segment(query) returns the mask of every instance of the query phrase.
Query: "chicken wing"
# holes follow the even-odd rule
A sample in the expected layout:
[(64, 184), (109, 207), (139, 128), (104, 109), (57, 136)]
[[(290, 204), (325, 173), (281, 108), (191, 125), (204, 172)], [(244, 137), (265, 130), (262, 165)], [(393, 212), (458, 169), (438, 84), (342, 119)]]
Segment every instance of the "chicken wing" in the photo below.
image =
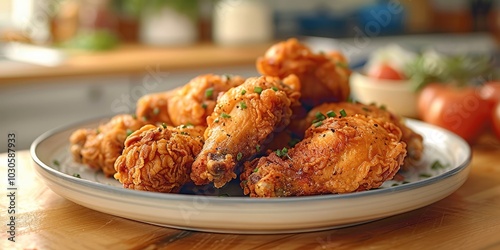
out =
[(350, 116), (357, 114), (362, 114), (368, 116), (385, 120), (394, 123), (402, 132), (402, 141), (406, 143), (408, 152), (402, 169), (407, 169), (416, 164), (421, 159), (423, 152), (423, 137), (405, 125), (403, 118), (392, 113), (383, 108), (372, 105), (367, 105), (360, 103), (343, 102), (339, 103), (325, 103), (312, 109), (305, 118), (301, 120), (293, 121), (289, 128), (300, 137), (309, 126), (327, 116), (333, 112), (337, 116), (342, 115), (338, 112), (341, 110), (345, 110), (345, 115)]
[(70, 137), (70, 150), (75, 161), (81, 163), (85, 164), (94, 169), (101, 169), (106, 176), (110, 177), (115, 173), (114, 166), (115, 161), (121, 153), (124, 147), (124, 142), (128, 134), (129, 134), (143, 126), (144, 122), (131, 115), (126, 114), (114, 116), (109, 122), (100, 125), (97, 129), (79, 129), (72, 133)]
[(138, 100), (136, 108), (136, 115), (151, 124), (160, 123), (165, 123), (174, 126), (179, 126), (184, 124), (188, 124), (206, 126), (206, 117), (212, 113), (218, 96), (231, 88), (239, 85), (243, 83), (244, 79), (240, 76), (207, 74), (199, 76), (193, 79), (185, 85), (170, 91), (145, 95)]
[(213, 113), (207, 119), (208, 127), (205, 133), (205, 145), (193, 164), (191, 177), (195, 184), (200, 185), (213, 182), (216, 187), (221, 187), (230, 180), (236, 178), (235, 168), (237, 164), (245, 161), (264, 149), (265, 144), (270, 141), (274, 133), (284, 129), (289, 124), (293, 106), (298, 104), (300, 84), (296, 76), (292, 75), (282, 80), (274, 77), (261, 77), (249, 78), (240, 86), (230, 89), (219, 98)]
[(263, 57), (258, 57), (256, 65), (258, 70), (262, 75), (273, 76), (283, 78), (291, 74), (298, 76), (302, 86), (300, 103), (308, 110), (313, 107), (325, 102), (337, 102), (347, 100), (350, 92), (349, 83), (349, 77), (351, 72), (345, 59), (339, 52), (323, 53), (314, 53), (306, 45), (302, 44), (296, 39), (290, 39), (286, 41), (278, 43), (269, 48)]
[(122, 153), (117, 159), (114, 165), (116, 172), (114, 176), (125, 188), (157, 192), (172, 193), (178, 192), (182, 186), (190, 181), (191, 166), (197, 154), (201, 151), (204, 141), (203, 137), (204, 127), (183, 126), (173, 127), (146, 125), (141, 128), (130, 135), (125, 142), (125, 148)]
[(379, 187), (383, 182), (392, 178), (400, 168), (406, 153), (405, 143), (401, 141), (401, 130), (392, 123), (360, 115), (350, 117), (334, 118), (327, 118), (320, 124), (313, 125), (307, 130), (305, 139), (287, 151), (283, 149), (272, 153), (266, 157), (257, 158), (244, 164), (244, 171), (241, 175), (241, 184), (245, 194), (255, 197), (301, 196), (334, 193), (345, 193), (366, 190)]

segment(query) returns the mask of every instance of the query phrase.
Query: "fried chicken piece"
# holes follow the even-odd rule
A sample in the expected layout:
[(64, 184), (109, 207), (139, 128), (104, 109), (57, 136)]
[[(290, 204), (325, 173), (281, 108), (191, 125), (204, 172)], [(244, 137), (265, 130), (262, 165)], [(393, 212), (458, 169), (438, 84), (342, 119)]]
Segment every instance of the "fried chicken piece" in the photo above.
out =
[(136, 108), (136, 113), (137, 117), (143, 118), (152, 124), (157, 123), (164, 123), (175, 126), (187, 124), (206, 126), (206, 117), (212, 113), (218, 96), (233, 87), (240, 85), (244, 82), (244, 78), (239, 76), (225, 75), (220, 76), (211, 74), (206, 74), (195, 78), (185, 85), (170, 91), (145, 95), (138, 100)]
[(184, 184), (190, 182), (190, 178), (191, 166), (196, 156), (201, 150), (204, 142), (203, 135), (205, 128), (189, 126), (170, 127), (162, 126), (146, 125), (141, 128), (130, 135), (125, 142), (125, 148), (122, 153), (117, 159), (114, 165), (116, 172), (114, 176), (125, 188), (149, 191), (169, 193), (177, 193)]
[(255, 159), (244, 164), (244, 171), (241, 175), (241, 184), (245, 194), (255, 197), (266, 197), (299, 196), (336, 193), (346, 193), (367, 190), (378, 187), (385, 181), (393, 178), (402, 163), (406, 153), (405, 143), (401, 141), (401, 130), (392, 123), (361, 115), (356, 115), (351, 117), (333, 118), (326, 118), (321, 125), (311, 127), (307, 130), (305, 139), (287, 151), (272, 152), (269, 156)]
[(367, 105), (360, 103), (343, 102), (339, 103), (325, 103), (312, 109), (304, 119), (292, 122), (290, 129), (299, 136), (303, 135), (303, 132), (317, 120), (327, 116), (327, 113), (333, 112), (338, 116), (340, 115), (339, 111), (343, 109), (348, 117), (357, 114), (361, 114), (372, 117), (382, 119), (394, 123), (402, 132), (402, 141), (406, 143), (408, 152), (402, 169), (407, 169), (416, 164), (421, 159), (423, 152), (423, 137), (406, 126), (403, 118), (375, 105)]
[(85, 164), (94, 169), (101, 169), (106, 176), (110, 177), (115, 173), (114, 166), (114, 162), (122, 152), (127, 135), (138, 129), (145, 123), (131, 115), (124, 114), (114, 116), (111, 120), (106, 123), (99, 125), (98, 128), (88, 129), (79, 129), (72, 133), (70, 137), (70, 150), (74, 160), (77, 162)]
[(205, 145), (193, 164), (191, 179), (198, 185), (206, 184), (213, 182), (215, 187), (220, 188), (229, 181), (236, 178), (235, 167), (238, 163), (242, 163), (261, 151), (272, 138), (273, 134), (282, 130), (289, 124), (293, 106), (298, 105), (300, 83), (296, 76), (292, 75), (282, 80), (274, 77), (256, 77), (247, 79), (243, 84), (228, 91), (219, 98), (213, 113), (207, 119), (208, 127), (205, 133)]
[(264, 56), (257, 59), (256, 65), (259, 72), (263, 75), (283, 78), (291, 74), (298, 76), (302, 86), (300, 102), (308, 110), (313, 107), (325, 102), (335, 102), (346, 101), (350, 93), (349, 78), (351, 72), (344, 56), (338, 52), (322, 53), (313, 53), (310, 48), (305, 45), (300, 43), (297, 39), (291, 39), (276, 44), (267, 50)]

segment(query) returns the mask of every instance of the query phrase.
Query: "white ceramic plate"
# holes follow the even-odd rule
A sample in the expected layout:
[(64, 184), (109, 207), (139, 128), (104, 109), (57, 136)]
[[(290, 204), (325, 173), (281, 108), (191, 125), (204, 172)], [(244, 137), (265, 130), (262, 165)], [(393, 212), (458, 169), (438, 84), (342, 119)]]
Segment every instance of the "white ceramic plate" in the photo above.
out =
[[(383, 218), (416, 209), (428, 205), (444, 198), (459, 188), (468, 177), (471, 151), (467, 143), (457, 136), (443, 129), (414, 120), (408, 120), (408, 125), (424, 136), (425, 149), (423, 158), (416, 171), (404, 173), (405, 182), (387, 181), (381, 188), (358, 193), (263, 199), (237, 196), (239, 192), (232, 188), (218, 190), (211, 187), (193, 187), (185, 189), (183, 194), (167, 194), (124, 189), (116, 180), (105, 178), (102, 173), (93, 171), (82, 165), (73, 162), (70, 155), (68, 138), (75, 129), (83, 127), (95, 128), (99, 121), (81, 123), (52, 130), (42, 135), (34, 141), (31, 147), (31, 155), (36, 164), (36, 170), (48, 186), (56, 193), (76, 203), (95, 210), (130, 219), (168, 227), (201, 231), (235, 233), (275, 233), (306, 232), (348, 226)], [(436, 169), (431, 168), (432, 163), (438, 160), (447, 167)], [(74, 177), (78, 173), (80, 178)]]

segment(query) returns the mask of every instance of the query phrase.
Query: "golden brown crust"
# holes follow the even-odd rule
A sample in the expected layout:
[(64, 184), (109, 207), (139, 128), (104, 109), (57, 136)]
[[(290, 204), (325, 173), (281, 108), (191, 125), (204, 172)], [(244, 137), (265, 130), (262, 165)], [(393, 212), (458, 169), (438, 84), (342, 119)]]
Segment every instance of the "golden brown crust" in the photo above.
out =
[(80, 129), (74, 132), (70, 137), (70, 149), (74, 160), (87, 165), (92, 168), (97, 169), (101, 169), (106, 176), (110, 177), (115, 173), (114, 166), (114, 162), (122, 152), (123, 148), (123, 144), (128, 134), (140, 128), (144, 123), (131, 115), (125, 114), (123, 115), (116, 115), (109, 121), (98, 126), (98, 128), (92, 129)]
[(140, 98), (137, 103), (136, 113), (137, 117), (146, 119), (149, 124), (164, 123), (174, 126), (189, 124), (197, 126), (207, 126), (206, 117), (212, 113), (216, 103), (218, 96), (231, 88), (240, 85), (245, 81), (241, 76), (205, 74), (194, 78), (185, 85), (170, 91), (146, 95)]
[(302, 85), (301, 96), (300, 102), (308, 109), (324, 102), (337, 102), (347, 100), (350, 92), (349, 83), (349, 77), (351, 72), (347, 65), (346, 59), (341, 54), (336, 52), (326, 53), (315, 53), (305, 45), (301, 43), (296, 39), (291, 39), (276, 44), (267, 50), (264, 56), (258, 58), (256, 65), (259, 72), (264, 75), (283, 78), (291, 74), (295, 74), (299, 79)]
[(221, 187), (230, 180), (236, 178), (235, 167), (238, 163), (245, 161), (263, 149), (265, 145), (275, 132), (279, 131), (289, 124), (292, 113), (291, 107), (298, 104), (300, 83), (294, 75), (282, 80), (272, 77), (257, 77), (247, 79), (244, 84), (229, 90), (220, 97), (212, 115), (207, 118), (208, 127), (205, 133), (206, 142), (201, 152), (196, 159), (191, 177), (195, 184), (200, 185), (213, 182), (216, 187)]
[(334, 193), (345, 193), (366, 190), (379, 187), (383, 182), (392, 178), (400, 168), (406, 153), (405, 143), (400, 141), (401, 131), (392, 123), (360, 115), (350, 117), (338, 118), (328, 118), (318, 126), (311, 126), (306, 132), (306, 137), (283, 156), (279, 156), (274, 151), (268, 156), (245, 163), (244, 171), (241, 176), (242, 184), (245, 194), (255, 197), (298, 196)]
[(384, 119), (386, 121), (394, 123), (402, 132), (402, 141), (406, 143), (408, 152), (403, 168), (407, 169), (413, 166), (421, 159), (423, 152), (423, 137), (405, 125), (403, 118), (375, 105), (368, 105), (360, 103), (344, 102), (338, 103), (324, 103), (312, 109), (304, 119), (293, 121), (289, 128), (299, 137), (303, 136), (305, 130), (310, 127), (317, 118), (318, 112), (325, 115), (330, 111), (335, 112), (338, 116), (340, 115), (339, 111), (343, 109), (348, 117), (356, 114), (360, 114), (380, 119)]
[(194, 159), (201, 149), (204, 142), (203, 137), (204, 127), (198, 127), (187, 126), (177, 127), (157, 127), (153, 125), (145, 125), (140, 129), (131, 134), (125, 142), (125, 148), (122, 153), (117, 159), (114, 165), (116, 172), (114, 176), (126, 188), (140, 190), (159, 192), (172, 193), (178, 192), (183, 185), (190, 181), (189, 176)]

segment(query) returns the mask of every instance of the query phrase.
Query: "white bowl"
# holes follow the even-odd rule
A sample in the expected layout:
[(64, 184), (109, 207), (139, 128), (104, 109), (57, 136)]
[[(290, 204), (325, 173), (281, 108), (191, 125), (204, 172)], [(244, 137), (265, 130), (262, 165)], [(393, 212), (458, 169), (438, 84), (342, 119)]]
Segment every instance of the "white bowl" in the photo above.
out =
[(351, 92), (354, 100), (367, 104), (374, 103), (378, 105), (384, 105), (389, 110), (401, 116), (413, 118), (418, 118), (417, 103), (417, 93), (412, 88), (410, 80), (396, 80), (380, 79), (369, 77), (358, 72), (352, 72), (350, 79)]

